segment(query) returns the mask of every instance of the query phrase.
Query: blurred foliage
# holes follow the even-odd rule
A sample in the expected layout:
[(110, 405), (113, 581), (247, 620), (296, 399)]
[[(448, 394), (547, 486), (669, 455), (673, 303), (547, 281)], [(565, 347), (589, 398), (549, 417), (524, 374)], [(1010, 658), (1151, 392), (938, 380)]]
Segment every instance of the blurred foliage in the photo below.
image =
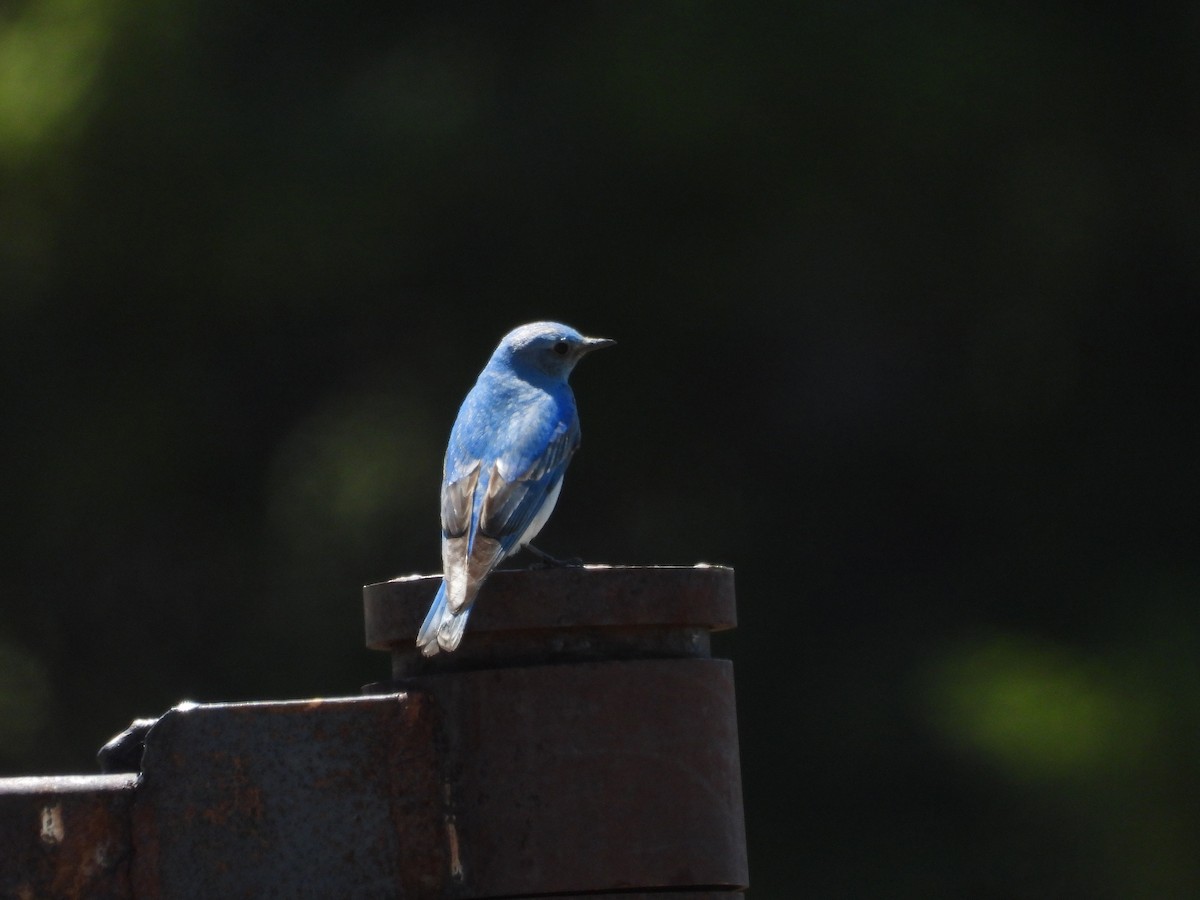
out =
[(1131, 694), (1124, 680), (1090, 666), (1058, 648), (1010, 639), (999, 639), (979, 647), (957, 648), (958, 657), (947, 661), (935, 679), (933, 704), (944, 729), (1022, 780), (1045, 778), (1092, 779), (1098, 774), (1109, 775), (1145, 754), (1154, 741), (1157, 722), (1154, 698)]
[(513, 324), (551, 316), (621, 343), (576, 373), (585, 442), (545, 540), (550, 551), (621, 563), (730, 562), (738, 567), (741, 628), (717, 644), (737, 664), (752, 872), (758, 896), (1180, 897), (1200, 894), (1195, 805), (1200, 711), (1195, 404), (1200, 246), (1197, 11), (1188, 5), (1054, 4), (1007, 12), (968, 4), (616, 3), (135, 3), (130, 0), (19, 0), (0, 8), (0, 346), (5, 565), (0, 570), (0, 762), (8, 773), (91, 770), (94, 749), (133, 718), (194, 700), (348, 693), (386, 673), (386, 661), (362, 649), (359, 584), (436, 566), (439, 457), (457, 405), (497, 339)]

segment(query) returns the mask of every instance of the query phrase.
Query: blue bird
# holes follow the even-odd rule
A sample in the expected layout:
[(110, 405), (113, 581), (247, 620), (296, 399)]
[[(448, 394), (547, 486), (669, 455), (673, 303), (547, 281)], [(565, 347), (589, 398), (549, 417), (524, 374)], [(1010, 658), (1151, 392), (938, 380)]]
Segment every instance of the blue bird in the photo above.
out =
[(560, 323), (540, 322), (519, 326), (503, 338), (462, 404), (447, 446), (441, 492), (443, 581), (415, 641), (426, 656), (458, 648), (472, 607), (483, 582), (501, 561), (524, 547), (546, 557), (530, 544), (549, 518), (558, 498), (567, 465), (580, 443), (580, 428), (575, 400), (567, 379), (577, 362), (590, 351), (616, 343), (608, 339), (588, 338)]

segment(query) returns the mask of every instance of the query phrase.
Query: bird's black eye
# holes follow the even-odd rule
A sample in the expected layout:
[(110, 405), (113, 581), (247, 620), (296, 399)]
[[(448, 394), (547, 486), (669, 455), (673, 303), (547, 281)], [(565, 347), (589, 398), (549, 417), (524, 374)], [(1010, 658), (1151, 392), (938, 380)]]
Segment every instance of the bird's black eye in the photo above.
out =
[(568, 342), (564, 340), (560, 340), (554, 345), (553, 349), (555, 353), (561, 356), (565, 356), (569, 350), (569, 346)]

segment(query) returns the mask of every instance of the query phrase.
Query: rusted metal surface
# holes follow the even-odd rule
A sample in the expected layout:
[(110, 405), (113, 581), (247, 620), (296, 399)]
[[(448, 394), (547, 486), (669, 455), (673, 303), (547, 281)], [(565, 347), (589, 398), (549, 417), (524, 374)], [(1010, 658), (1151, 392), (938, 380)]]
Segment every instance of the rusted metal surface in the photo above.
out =
[(693, 567), (619, 567), (597, 566), (494, 572), (480, 593), (462, 646), (456, 652), (425, 659), (414, 647), (415, 636), (440, 582), (440, 576), (413, 576), (366, 586), (363, 593), (367, 646), (392, 652), (393, 678), (427, 673), (578, 661), (632, 658), (708, 657), (710, 650), (709, 633), (734, 627), (737, 621), (732, 568), (701, 565)]
[(459, 897), (483, 897), (578, 893), (626, 889), (742, 887), (748, 882), (731, 663), (721, 659), (629, 661), (505, 669), (412, 679), (411, 690), (429, 693), (442, 713), (442, 761), (448, 814), (455, 822)]
[[(590, 566), (496, 571), (488, 578), (473, 611), (468, 634), (479, 634), (499, 630), (537, 630), (583, 627), (590, 628), (671, 625), (695, 625), (715, 632), (736, 626), (732, 568), (702, 565), (692, 567), (630, 567)], [(366, 644), (373, 649), (391, 649), (397, 642), (414, 638), (442, 577), (438, 575), (415, 575), (364, 587)]]
[(498, 574), (460, 651), (413, 664), (409, 648), (437, 580), (419, 579), (367, 587), (368, 632), (375, 646), (392, 651), (398, 677), (370, 696), (291, 702), (181, 705), (156, 720), (140, 720), (100, 752), (106, 768), (140, 768), (140, 774), (0, 781), (0, 897), (170, 898), (357, 897), (474, 899), (519, 897), (730, 898), (748, 884), (732, 665), (709, 657), (708, 632), (733, 623), (732, 570), (700, 569), (574, 569)]
[(196, 706), (169, 711), (147, 735), (142, 775), (133, 814), (136, 861), (133, 880), (136, 898), (387, 897), (439, 897), (447, 866), (439, 822), (441, 783), (436, 780), (435, 751), (426, 702), (420, 697), (392, 695), (345, 699)]
[(133, 817), (136, 858), (134, 885), (136, 897), (358, 896), (484, 898), (690, 888), (717, 896), (747, 884), (732, 668), (724, 659), (654, 659), (476, 671), (411, 679), (404, 693), (347, 700), (190, 706), (171, 711), (149, 731)]
[(494, 573), (481, 593), (462, 647), (427, 659), (414, 650), (414, 637), (441, 579), (421, 575), (364, 588), (367, 645), (392, 652), (394, 687), (431, 698), (437, 714), (448, 816), (453, 817), (458, 897), (566, 895), (607, 890), (741, 888), (748, 883), (732, 665), (710, 657), (709, 632), (732, 627), (736, 620), (732, 570), (717, 566), (628, 568), (588, 567)]
[(130, 878), (131, 843), (129, 821), (135, 777), (128, 775), (103, 775), (95, 776), (60, 776), (0, 779), (0, 898), (63, 898), (67, 900), (123, 900), (132, 897)]

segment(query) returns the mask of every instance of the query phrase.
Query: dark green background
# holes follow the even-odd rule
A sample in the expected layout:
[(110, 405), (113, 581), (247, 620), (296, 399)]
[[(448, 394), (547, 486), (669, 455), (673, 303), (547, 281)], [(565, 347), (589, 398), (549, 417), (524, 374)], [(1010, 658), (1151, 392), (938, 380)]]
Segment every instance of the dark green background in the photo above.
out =
[(741, 628), (717, 644), (736, 663), (752, 876), (758, 897), (1184, 898), (1200, 895), (1200, 585), (1195, 432), (1200, 271), (1200, 16), (1194, 4), (1057, 4), (1004, 13), (973, 4), (185, 2), (45, 0), (0, 8), (0, 339), (4, 558), (0, 573), (0, 772), (94, 772), (94, 750), (130, 720), (181, 701), (347, 694), (387, 673), (385, 657), (362, 650), (360, 584), (437, 567), (440, 455), (459, 402), (501, 334), (522, 321), (551, 317), (620, 342), (575, 373), (585, 439), (543, 543), (548, 551), (609, 563), (728, 563), (737, 567)]

